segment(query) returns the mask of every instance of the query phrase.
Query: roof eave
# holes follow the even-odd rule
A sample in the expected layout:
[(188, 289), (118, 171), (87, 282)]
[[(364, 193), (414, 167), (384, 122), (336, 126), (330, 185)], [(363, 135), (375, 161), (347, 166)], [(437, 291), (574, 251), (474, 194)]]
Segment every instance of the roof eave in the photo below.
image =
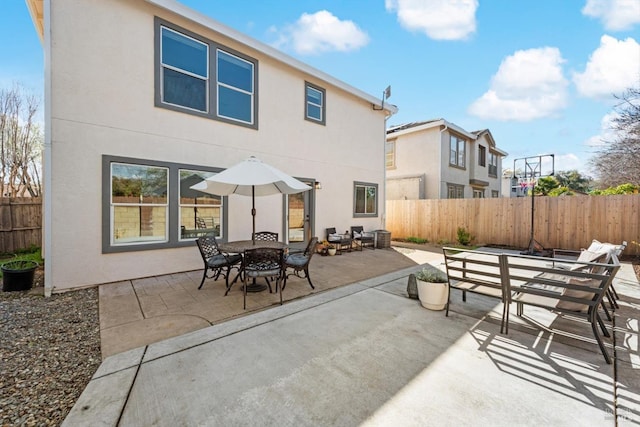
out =
[(315, 77), (338, 88), (354, 95), (370, 103), (373, 109), (379, 110), (383, 110), (388, 114), (393, 114), (397, 113), (398, 109), (394, 104), (382, 104), (382, 101), (326, 73), (312, 67), (270, 46), (252, 38), (205, 15), (198, 12), (174, 0), (144, 0), (147, 2), (165, 10), (178, 15), (195, 23), (208, 28), (234, 40), (252, 49), (262, 53), (297, 70)]

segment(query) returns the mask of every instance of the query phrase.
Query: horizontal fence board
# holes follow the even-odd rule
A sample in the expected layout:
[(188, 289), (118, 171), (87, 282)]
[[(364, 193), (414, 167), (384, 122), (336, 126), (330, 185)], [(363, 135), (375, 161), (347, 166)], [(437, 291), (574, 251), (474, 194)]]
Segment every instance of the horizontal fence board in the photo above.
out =
[[(532, 197), (515, 198), (461, 199), (391, 200), (386, 202), (386, 227), (394, 238), (418, 237), (434, 242), (444, 241), (457, 242), (457, 227), (465, 227), (474, 238), (474, 242), (483, 244), (502, 245), (519, 248), (527, 248), (531, 238)], [(640, 241), (640, 195), (628, 195), (552, 197), (536, 196), (533, 201), (534, 215), (534, 239), (546, 248), (580, 249), (588, 247), (593, 239), (614, 243), (629, 242), (624, 255), (640, 255), (640, 246), (631, 243)]]

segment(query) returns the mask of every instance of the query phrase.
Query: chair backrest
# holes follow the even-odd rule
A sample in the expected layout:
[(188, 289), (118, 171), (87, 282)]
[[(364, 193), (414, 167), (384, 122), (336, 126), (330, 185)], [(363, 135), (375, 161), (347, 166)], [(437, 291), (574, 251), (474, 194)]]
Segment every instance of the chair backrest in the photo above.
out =
[(217, 240), (213, 234), (209, 234), (199, 237), (196, 241), (197, 245), (202, 256), (205, 262), (212, 257), (221, 253), (220, 249), (219, 251)]
[(244, 266), (245, 270), (250, 270), (260, 272), (266, 272), (278, 269), (282, 270), (284, 258), (284, 249), (266, 248), (256, 248), (254, 249), (247, 249), (244, 253)]
[(334, 227), (330, 227), (332, 228), (326, 228), (326, 239), (328, 240), (330, 234), (336, 234), (336, 228)]
[(303, 254), (306, 256), (309, 256), (310, 259), (314, 252), (316, 252), (316, 246), (318, 242), (318, 237), (312, 237), (309, 241), (307, 246)]
[(260, 241), (270, 241), (277, 242), (278, 240), (278, 233), (266, 231), (262, 231), (258, 232), (253, 233), (253, 240)]
[(364, 228), (363, 230), (363, 226), (352, 226), (350, 227), (351, 231), (351, 237), (354, 238), (355, 234), (362, 235)]

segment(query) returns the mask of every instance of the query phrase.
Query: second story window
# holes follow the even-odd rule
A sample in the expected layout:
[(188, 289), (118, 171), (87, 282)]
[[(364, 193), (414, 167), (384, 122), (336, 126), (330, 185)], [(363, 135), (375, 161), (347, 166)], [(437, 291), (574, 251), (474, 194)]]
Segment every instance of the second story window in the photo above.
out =
[(486, 147), (479, 145), (478, 148), (479, 148), (478, 155), (478, 162), (479, 166), (486, 166)]
[(162, 102), (203, 112), (208, 112), (208, 104), (207, 100), (209, 76), (208, 59), (208, 46), (200, 41), (177, 32), (165, 27), (161, 27), (161, 56)]
[(451, 134), (450, 139), (450, 165), (465, 168), (465, 141)]
[(326, 124), (325, 115), (325, 90), (317, 86), (311, 84), (307, 82), (305, 85), (305, 119), (322, 124)]
[(251, 124), (253, 123), (253, 114), (254, 92), (253, 86), (254, 74), (254, 67), (252, 63), (222, 50), (217, 49), (217, 82), (218, 94), (217, 98), (218, 116)]
[(497, 177), (498, 165), (498, 158), (497, 154), (490, 152), (489, 155), (489, 175), (493, 177)]
[(396, 141), (394, 140), (392, 141), (387, 141), (385, 145), (385, 162), (386, 168), (390, 169), (395, 167), (395, 155)]
[(190, 31), (155, 17), (155, 69), (154, 96), (155, 106), (171, 110), (252, 128), (258, 129), (258, 77), (258, 61), (240, 52), (233, 50)]

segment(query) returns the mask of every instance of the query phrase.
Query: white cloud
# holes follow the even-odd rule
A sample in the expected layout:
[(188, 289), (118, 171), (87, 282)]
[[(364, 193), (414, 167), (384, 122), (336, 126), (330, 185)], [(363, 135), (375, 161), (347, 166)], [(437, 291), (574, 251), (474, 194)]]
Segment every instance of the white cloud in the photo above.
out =
[(555, 172), (562, 171), (576, 170), (580, 171), (586, 168), (585, 167), (584, 163), (576, 154), (572, 153), (565, 153), (567, 154), (554, 155), (554, 168)]
[(478, 6), (478, 0), (385, 0), (385, 6), (388, 12), (396, 11), (398, 20), (403, 27), (411, 31), (424, 32), (428, 37), (438, 40), (453, 40), (466, 39), (476, 31), (476, 22), (475, 13)]
[(584, 96), (595, 98), (612, 98), (612, 94), (621, 94), (625, 89), (637, 85), (640, 80), (640, 44), (630, 37), (623, 41), (604, 34), (601, 38), (600, 45), (590, 56), (584, 72), (573, 74), (573, 81), (579, 93)]
[(275, 28), (271, 28), (270, 32), (277, 34), (278, 39), (274, 45), (279, 48), (291, 46), (296, 53), (303, 54), (315, 54), (332, 51), (339, 51), (344, 52), (356, 50), (368, 44), (369, 40), (367, 33), (361, 30), (353, 21), (347, 20), (342, 21), (326, 10), (322, 10), (312, 14), (303, 13), (296, 23), (287, 27), (284, 31), (279, 31)]
[(558, 48), (545, 47), (533, 49), (517, 51), (503, 60), (497, 72), (492, 78), (490, 89), (470, 105), (468, 112), (473, 115), (485, 119), (491, 119), (507, 121), (529, 121), (535, 119), (552, 116), (567, 105), (567, 93), (566, 88), (568, 83), (563, 74), (561, 65), (564, 61)]
[(600, 129), (600, 133), (589, 138), (583, 144), (589, 147), (599, 148), (605, 145), (607, 143), (604, 141), (613, 141), (616, 137), (616, 133), (613, 129), (613, 120), (617, 117), (617, 113), (611, 112), (602, 117), (601, 122)]
[(602, 19), (605, 29), (612, 31), (628, 30), (632, 28), (634, 24), (640, 23), (640, 1), (636, 0), (588, 0), (581, 12), (587, 16)]

